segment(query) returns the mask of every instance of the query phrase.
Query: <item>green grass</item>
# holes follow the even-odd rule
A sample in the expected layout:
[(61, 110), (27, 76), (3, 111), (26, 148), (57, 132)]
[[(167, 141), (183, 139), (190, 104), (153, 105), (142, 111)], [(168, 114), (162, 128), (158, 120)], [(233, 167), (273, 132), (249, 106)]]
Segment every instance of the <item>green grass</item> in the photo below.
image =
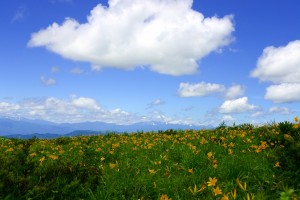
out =
[[(34, 138), (29, 140), (9, 139), (0, 138), (0, 199), (119, 199), (197, 199), (254, 199), (297, 199), (299, 195), (299, 186), (300, 175), (299, 171), (300, 129), (298, 123), (285, 122), (261, 127), (255, 127), (250, 124), (230, 127), (222, 126), (213, 130), (204, 130), (200, 131), (190, 130), (173, 130), (144, 133), (120, 134), (110, 134), (103, 136), (82, 136), (70, 138), (60, 138), (48, 140)], [(212, 186), (208, 186), (209, 178), (217, 178), (217, 183)], [(221, 189), (221, 194), (217, 194), (217, 189)]]

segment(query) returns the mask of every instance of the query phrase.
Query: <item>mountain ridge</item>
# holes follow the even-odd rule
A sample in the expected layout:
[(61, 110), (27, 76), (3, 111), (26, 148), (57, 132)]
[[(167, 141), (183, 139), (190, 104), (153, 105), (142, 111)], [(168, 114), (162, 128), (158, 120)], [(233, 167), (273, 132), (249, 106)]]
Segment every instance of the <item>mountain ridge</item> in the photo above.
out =
[(69, 123), (56, 123), (40, 120), (21, 119), (17, 120), (16, 119), (0, 118), (0, 136), (22, 138), (28, 138), (29, 136), (41, 138), (47, 137), (51, 138), (55, 137), (75, 135), (75, 133), (81, 135), (77, 132), (81, 131), (84, 135), (89, 133), (95, 134), (96, 132), (100, 134), (104, 134), (110, 132), (122, 133), (126, 132), (130, 132), (145, 131), (143, 132), (154, 131), (172, 129), (208, 129), (213, 127), (211, 126), (201, 126), (178, 124), (173, 124), (161, 122), (139, 122), (134, 124), (126, 125), (121, 125), (112, 123), (98, 122), (91, 122)]

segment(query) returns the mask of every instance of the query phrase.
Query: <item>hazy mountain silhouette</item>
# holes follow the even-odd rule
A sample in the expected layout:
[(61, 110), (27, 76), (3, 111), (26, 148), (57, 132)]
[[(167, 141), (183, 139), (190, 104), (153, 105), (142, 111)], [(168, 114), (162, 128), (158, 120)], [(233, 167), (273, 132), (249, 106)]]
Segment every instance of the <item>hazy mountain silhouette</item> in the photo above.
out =
[(68, 123), (56, 123), (40, 120), (19, 119), (19, 120), (3, 118), (0, 118), (0, 136), (12, 137), (17, 138), (29, 138), (33, 137), (44, 138), (53, 138), (61, 136), (75, 136), (79, 135), (100, 134), (104, 134), (110, 132), (114, 132), (118, 133), (144, 131), (154, 131), (172, 129), (196, 129), (213, 128), (209, 126), (193, 126), (176, 124), (172, 124), (160, 122), (145, 122), (137, 123), (129, 125), (120, 125), (111, 123), (97, 122)]

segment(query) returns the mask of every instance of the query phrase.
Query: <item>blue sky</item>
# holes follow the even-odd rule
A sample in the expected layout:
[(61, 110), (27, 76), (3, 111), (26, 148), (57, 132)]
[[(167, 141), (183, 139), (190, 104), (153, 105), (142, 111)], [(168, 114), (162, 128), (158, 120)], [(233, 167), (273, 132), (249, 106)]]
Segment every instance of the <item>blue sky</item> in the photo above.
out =
[(128, 0), (88, 0), (51, 0), (33, 1), (12, 0), (0, 2), (1, 43), (0, 48), (0, 117), (39, 119), (60, 122), (100, 121), (122, 124), (130, 124), (138, 122), (157, 121), (176, 124), (217, 125), (224, 121), (228, 124), (253, 123), (258, 124), (292, 120), (300, 112), (300, 2), (296, 0), (277, 1), (271, 0), (218, 1), (214, 0), (154, 0), (150, 1)]

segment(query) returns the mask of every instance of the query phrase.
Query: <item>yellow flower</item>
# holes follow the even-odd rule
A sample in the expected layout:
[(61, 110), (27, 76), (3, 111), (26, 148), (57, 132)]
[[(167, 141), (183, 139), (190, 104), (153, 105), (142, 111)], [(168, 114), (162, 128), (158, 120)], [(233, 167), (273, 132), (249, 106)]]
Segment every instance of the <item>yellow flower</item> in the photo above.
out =
[(173, 200), (167, 196), (167, 195), (164, 194), (160, 196), (160, 200)]
[(44, 155), (43, 157), (39, 159), (39, 162), (42, 163), (45, 159)]
[(213, 155), (213, 154), (214, 153), (211, 152), (207, 153), (207, 156), (209, 160), (210, 160)]
[(116, 167), (116, 164), (110, 163), (109, 162), (109, 167), (112, 169)]
[(222, 191), (219, 187), (218, 185), (216, 188), (213, 188), (214, 195), (216, 196), (223, 193), (222, 192)]
[(209, 181), (207, 182), (208, 186), (215, 186), (217, 181), (217, 180), (214, 176), (214, 178), (209, 177)]
[(98, 152), (102, 150), (101, 148), (98, 148), (94, 151)]
[(36, 153), (31, 153), (30, 155), (31, 157), (35, 157), (36, 155)]
[(300, 120), (299, 119), (297, 115), (294, 119), (294, 120), (296, 123)]
[(120, 144), (116, 143), (118, 144), (112, 144), (112, 148), (114, 149), (120, 147)]
[(261, 141), (260, 149), (261, 148), (262, 149), (266, 149), (268, 146), (266, 142), (265, 141)]
[(161, 161), (157, 161), (156, 163), (155, 161), (155, 165), (160, 165), (161, 163)]
[(10, 148), (5, 151), (7, 152), (11, 152), (15, 150), (12, 148)]
[(280, 168), (281, 167), (280, 162), (276, 162), (274, 166), (276, 168)]
[(224, 196), (220, 199), (223, 200), (229, 200), (228, 194), (226, 195), (225, 193)]
[(112, 150), (108, 152), (111, 154), (114, 154), (114, 150)]
[(58, 156), (54, 155), (50, 155), (49, 157), (54, 160), (57, 160), (58, 158)]
[(151, 174), (155, 174), (157, 172), (154, 170), (150, 169), (147, 171)]
[(232, 148), (233, 147), (235, 146), (234, 143), (230, 142), (230, 144), (228, 146)]
[(202, 145), (207, 143), (206, 139), (203, 137), (202, 136), (200, 143), (201, 145), (202, 143)]
[(189, 174), (190, 173), (194, 173), (193, 170), (194, 169), (188, 169)]
[(290, 142), (294, 140), (292, 136), (288, 134), (284, 134), (284, 138), (289, 141), (290, 141)]
[(260, 147), (255, 150), (256, 153), (260, 153), (261, 152), (261, 148)]
[(100, 160), (103, 161), (106, 159), (103, 157), (101, 157)]

